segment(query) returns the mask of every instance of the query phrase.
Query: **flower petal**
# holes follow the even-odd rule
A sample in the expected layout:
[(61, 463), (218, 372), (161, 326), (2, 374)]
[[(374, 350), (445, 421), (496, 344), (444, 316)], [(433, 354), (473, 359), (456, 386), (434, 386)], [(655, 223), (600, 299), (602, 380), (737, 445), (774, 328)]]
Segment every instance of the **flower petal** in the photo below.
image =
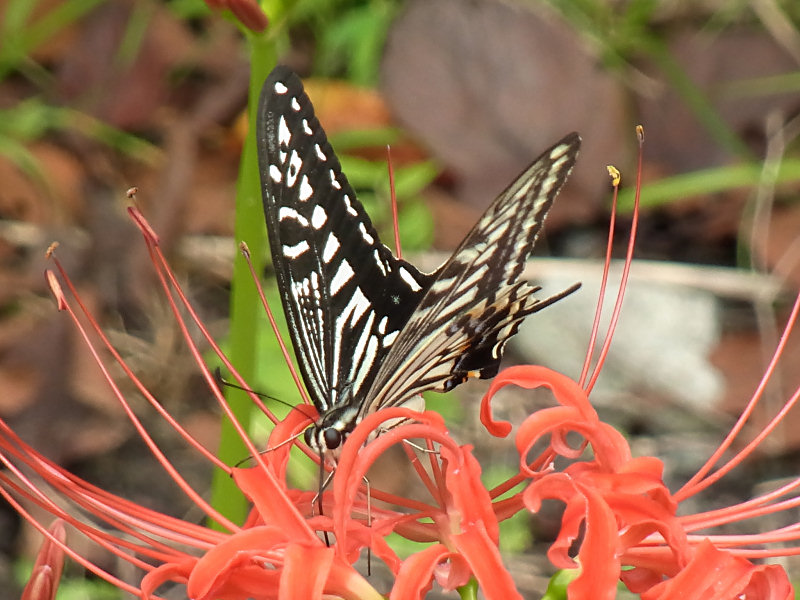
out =
[(436, 544), (414, 554), (404, 561), (398, 573), (390, 595), (390, 600), (408, 600), (414, 598), (420, 598), (431, 589), (434, 570), (439, 563), (452, 554), (444, 545)]
[(187, 595), (194, 600), (221, 598), (228, 600), (244, 599), (250, 597), (259, 599), (277, 597), (281, 571), (269, 568), (269, 556), (276, 562), (282, 558), (284, 549), (287, 543), (287, 533), (273, 526), (261, 526), (238, 532), (215, 546), (199, 559), (191, 572), (187, 586)]
[(732, 598), (753, 598), (773, 600), (789, 600), (794, 597), (791, 584), (784, 570), (776, 565), (754, 565), (747, 560), (717, 548), (707, 538), (697, 547), (691, 562), (674, 577), (655, 586), (641, 595), (643, 600), (728, 600)]
[(245, 469), (238, 468), (232, 470), (234, 479), (240, 490), (254, 503), (255, 509), (261, 517), (265, 525), (274, 525), (279, 526), (289, 540), (311, 543), (323, 544), (319, 539), (303, 517), (297, 510), (285, 491), (272, 474), (258, 466)]
[(541, 366), (525, 365), (506, 368), (494, 378), (489, 389), (482, 399), (480, 413), (481, 421), (490, 433), (498, 437), (505, 437), (510, 433), (512, 426), (510, 422), (494, 420), (492, 416), (490, 402), (496, 392), (504, 386), (511, 384), (528, 389), (533, 389), (539, 387), (546, 387), (552, 391), (556, 399), (560, 404), (578, 409), (584, 419), (597, 418), (596, 412), (589, 402), (585, 393), (576, 382), (566, 376)]
[(334, 558), (334, 550), (330, 548), (317, 546), (313, 548), (303, 544), (290, 544), (286, 549), (283, 568), (280, 581), (280, 600), (290, 600), (298, 598), (316, 599), (321, 598)]

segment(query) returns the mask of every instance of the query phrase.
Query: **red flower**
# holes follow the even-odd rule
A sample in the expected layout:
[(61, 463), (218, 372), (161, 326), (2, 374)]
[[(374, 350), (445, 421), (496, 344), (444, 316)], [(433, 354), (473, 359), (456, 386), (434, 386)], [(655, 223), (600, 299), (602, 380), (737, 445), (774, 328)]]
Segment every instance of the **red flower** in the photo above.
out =
[[(708, 532), (717, 526), (800, 506), (800, 478), (775, 491), (736, 506), (698, 514), (677, 514), (683, 502), (727, 474), (764, 439), (800, 396), (798, 391), (769, 425), (731, 461), (712, 473), (713, 465), (728, 448), (757, 403), (800, 310), (800, 297), (770, 369), (739, 423), (705, 467), (680, 490), (673, 493), (663, 484), (663, 463), (655, 457), (634, 457), (623, 435), (601, 420), (587, 398), (612, 336), (608, 335), (593, 378), (586, 367), (578, 382), (542, 367), (515, 367), (498, 374), (481, 406), (481, 419), (490, 434), (508, 436), (512, 424), (493, 420), (490, 401), (497, 390), (511, 383), (526, 388), (545, 387), (551, 391), (556, 405), (533, 413), (518, 427), (514, 437), (519, 457), (518, 474), (490, 491), (481, 483), (481, 468), (468, 445), (459, 445), (450, 436), (439, 414), (392, 407), (366, 417), (349, 436), (339, 455), (331, 486), (317, 499), (314, 492), (294, 489), (287, 484), (286, 469), (292, 444), (319, 460), (297, 437), (315, 416), (310, 405), (278, 421), (253, 393), (250, 398), (276, 424), (269, 441), (270, 452), (260, 453), (230, 410), (188, 329), (195, 326), (241, 387), (249, 389), (215, 343), (187, 301), (159, 249), (158, 239), (137, 210), (130, 213), (143, 233), (160, 280), (190, 350), (226, 417), (233, 422), (255, 463), (251, 468), (227, 467), (180, 426), (136, 378), (85, 309), (65, 272), (56, 264), (74, 300), (69, 302), (53, 272), (47, 276), (59, 306), (74, 319), (115, 395), (137, 431), (166, 472), (205, 515), (225, 528), (218, 531), (153, 511), (99, 489), (57, 466), (28, 446), (0, 419), (0, 460), (9, 472), (0, 473), (0, 492), (59, 549), (101, 577), (142, 598), (154, 598), (165, 582), (183, 582), (192, 600), (230, 600), (286, 598), (384, 598), (353, 565), (365, 549), (388, 566), (394, 577), (390, 599), (420, 598), (436, 582), (448, 591), (475, 580), (486, 598), (521, 598), (498, 550), (500, 521), (522, 510), (538, 511), (544, 499), (559, 499), (565, 506), (559, 534), (547, 553), (556, 568), (580, 568), (567, 590), (568, 598), (614, 598), (619, 580), (645, 600), (680, 598), (792, 598), (792, 588), (781, 566), (755, 564), (750, 560), (799, 553), (800, 525), (748, 536), (717, 535)], [(187, 443), (231, 477), (253, 505), (244, 524), (233, 523), (207, 504), (166, 458), (131, 409), (91, 341), (97, 338), (148, 401)], [(401, 444), (431, 499), (425, 502), (365, 487), (364, 476), (376, 459), (394, 444)], [(61, 520), (65, 525), (143, 572), (140, 584), (127, 583), (81, 556), (56, 532), (48, 532), (25, 508), (32, 503)], [(403, 561), (385, 539), (390, 532), (431, 544)], [(375, 432), (389, 421), (406, 420), (373, 440)], [(405, 440), (423, 444), (423, 452), (415, 452)], [(777, 542), (795, 542), (795, 546), (764, 547)], [(615, 322), (621, 305), (622, 290), (611, 322)], [(329, 546), (319, 535), (324, 532), (334, 542)], [(73, 311), (76, 303), (89, 326)], [(504, 497), (520, 483), (525, 489)]]
[[(208, 517), (224, 526), (224, 533), (155, 512), (103, 491), (65, 471), (29, 447), (0, 420), (0, 459), (13, 475), (0, 475), (0, 493), (68, 555), (118, 587), (146, 598), (154, 597), (161, 585), (170, 581), (186, 583), (188, 596), (197, 600), (253, 598), (334, 596), (366, 598), (383, 597), (352, 565), (366, 547), (397, 576), (391, 598), (419, 598), (436, 580), (445, 590), (464, 585), (474, 577), (489, 598), (520, 598), (498, 552), (498, 513), (505, 516), (523, 507), (521, 501), (494, 503), (480, 480), (481, 470), (469, 446), (459, 446), (449, 435), (440, 415), (432, 412), (417, 413), (406, 408), (391, 408), (369, 416), (354, 430), (341, 450), (331, 489), (322, 493), (322, 514), (314, 514), (314, 492), (291, 489), (285, 482), (290, 443), (299, 443), (297, 434), (311, 423), (313, 409), (292, 412), (275, 426), (269, 441), (270, 452), (260, 453), (230, 412), (181, 315), (184, 310), (237, 380), (246, 387), (209, 335), (186, 300), (159, 249), (157, 238), (139, 212), (131, 209), (131, 215), (143, 233), (162, 284), (187, 343), (220, 406), (238, 429), (256, 464), (247, 469), (227, 467), (189, 435), (136, 378), (85, 309), (70, 280), (56, 259), (60, 275), (90, 325), (85, 329), (53, 272), (46, 275), (60, 308), (68, 312), (80, 330), (111, 388), (138, 432), (168, 474)], [(252, 503), (253, 509), (245, 524), (237, 525), (219, 514), (194, 491), (169, 462), (141, 424), (109, 373), (92, 341), (92, 331), (147, 400), (187, 442), (219, 468), (226, 470)], [(410, 453), (420, 478), (433, 499), (427, 504), (375, 490), (367, 497), (363, 476), (380, 454), (393, 444), (401, 444)], [(97, 544), (145, 572), (139, 587), (126, 583), (81, 556), (34, 521), (20, 500), (37, 504)], [(418, 541), (434, 542), (429, 548), (403, 561), (384, 539), (392, 531)], [(423, 440), (431, 451), (422, 454), (429, 462), (427, 470), (403, 439)], [(395, 419), (409, 420), (366, 444), (383, 422)], [(25, 468), (34, 472), (61, 497), (58, 502), (51, 500), (53, 494), (24, 475)], [(400, 508), (395, 510), (369, 506), (374, 499)], [(328, 547), (318, 532), (332, 532), (335, 543)], [(276, 418), (252, 395), (271, 419)], [(90, 521), (77, 515), (91, 515)]]

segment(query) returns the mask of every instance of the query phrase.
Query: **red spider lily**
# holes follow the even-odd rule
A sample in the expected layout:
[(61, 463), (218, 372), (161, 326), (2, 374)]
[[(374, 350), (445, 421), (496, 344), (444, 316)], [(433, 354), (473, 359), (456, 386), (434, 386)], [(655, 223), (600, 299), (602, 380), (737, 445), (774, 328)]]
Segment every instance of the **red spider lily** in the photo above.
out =
[[(568, 588), (568, 598), (615, 598), (618, 579), (646, 600), (679, 598), (718, 599), (741, 598), (794, 599), (793, 588), (782, 566), (752, 563), (748, 560), (800, 554), (800, 524), (754, 535), (699, 535), (694, 532), (799, 507), (800, 477), (774, 491), (738, 505), (698, 514), (677, 515), (680, 503), (718, 481), (751, 454), (775, 428), (800, 397), (798, 389), (771, 422), (741, 452), (712, 474), (708, 474), (742, 429), (758, 403), (782, 353), (800, 310), (800, 294), (774, 356), (750, 403), (725, 441), (695, 476), (673, 495), (662, 481), (663, 463), (655, 457), (633, 457), (624, 436), (600, 420), (587, 397), (603, 362), (611, 338), (609, 334), (593, 377), (585, 386), (542, 367), (527, 366), (506, 369), (495, 378), (481, 405), (481, 419), (492, 434), (505, 437), (511, 430), (511, 424), (492, 419), (490, 401), (496, 391), (510, 383), (525, 388), (547, 387), (560, 406), (536, 411), (519, 426), (515, 441), (521, 459), (520, 474), (532, 480), (522, 495), (525, 508), (536, 513), (543, 499), (560, 499), (566, 506), (559, 535), (547, 553), (552, 563), (559, 568), (580, 568), (580, 573)], [(618, 317), (631, 259), (637, 219), (634, 213), (634, 227), (610, 330)], [(531, 462), (530, 451), (547, 436), (551, 443)], [(557, 472), (552, 465), (558, 456), (575, 462)], [(577, 449), (566, 443), (569, 433), (578, 433), (583, 442)], [(783, 544), (794, 541), (796, 546), (764, 549), (763, 544)], [(581, 537), (576, 560), (568, 552)], [(589, 356), (579, 381), (587, 380)], [(590, 458), (580, 460), (587, 446), (592, 450)], [(597, 331), (599, 307), (591, 339)]]
[[(507, 436), (512, 425), (492, 419), (491, 400), (496, 390), (511, 383), (525, 388), (548, 387), (558, 405), (532, 413), (518, 428), (514, 437), (520, 458), (518, 475), (489, 491), (480, 481), (480, 467), (469, 448), (452, 440), (439, 414), (392, 407), (369, 416), (350, 434), (338, 457), (331, 488), (320, 495), (318, 512), (314, 492), (293, 489), (287, 484), (286, 471), (292, 444), (319, 460), (297, 437), (316, 415), (309, 405), (278, 421), (254, 393), (249, 397), (275, 424), (265, 453), (260, 453), (231, 412), (188, 329), (195, 326), (241, 387), (249, 389), (211, 338), (183, 294), (160, 251), (157, 237), (136, 209), (130, 213), (142, 231), (167, 299), (213, 396), (236, 427), (255, 463), (251, 468), (232, 468), (222, 463), (175, 421), (132, 373), (89, 314), (57, 261), (56, 265), (74, 300), (68, 300), (53, 272), (47, 276), (59, 306), (73, 317), (114, 393), (140, 435), (167, 473), (204, 513), (225, 529), (218, 531), (145, 508), (89, 484), (42, 457), (0, 421), (0, 458), (10, 473), (0, 473), (0, 492), (58, 548), (99, 576), (142, 598), (154, 598), (166, 582), (184, 583), (191, 599), (384, 598), (352, 565), (366, 548), (395, 575), (389, 599), (420, 598), (435, 582), (449, 591), (475, 578), (486, 598), (521, 598), (498, 550), (498, 522), (522, 510), (537, 511), (543, 499), (558, 499), (566, 505), (561, 530), (547, 555), (557, 568), (581, 568), (568, 590), (568, 598), (613, 598), (619, 581), (644, 598), (790, 598), (793, 590), (780, 566), (754, 564), (750, 560), (797, 553), (799, 548), (754, 549), (755, 545), (798, 540), (800, 525), (751, 536), (697, 535), (697, 531), (798, 506), (800, 498), (793, 496), (800, 480), (741, 505), (699, 514), (677, 515), (682, 502), (729, 472), (769, 434), (799, 393), (764, 431), (733, 460), (709, 476), (718, 454), (680, 491), (671, 494), (662, 481), (662, 461), (653, 457), (634, 457), (622, 435), (600, 419), (587, 398), (612, 336), (608, 335), (593, 377), (586, 366), (578, 382), (542, 367), (515, 367), (498, 375), (480, 407), (482, 420), (490, 434)], [(158, 448), (109, 374), (92, 339), (109, 352), (146, 399), (188, 444), (229, 475), (254, 506), (245, 524), (235, 524), (219, 514), (196, 493)], [(386, 448), (399, 443), (407, 453), (431, 500), (424, 502), (365, 488), (364, 475)], [(47, 531), (27, 510), (31, 503), (51, 513), (73, 530), (144, 572), (140, 583), (124, 582), (81, 556), (58, 535)], [(391, 532), (431, 545), (403, 561), (385, 540)], [(786, 334), (753, 401), (719, 453), (725, 451), (752, 411), (784, 345)], [(372, 440), (384, 422), (407, 421)], [(421, 440), (428, 451), (417, 454), (404, 440)], [(584, 442), (576, 448), (568, 443), (568, 435), (578, 433)], [(330, 547), (320, 537), (320, 531), (333, 535)], [(556, 458), (570, 463), (556, 471)], [(800, 308), (800, 300), (792, 315), (787, 334)], [(615, 322), (621, 303), (621, 292), (611, 323)]]
[[(368, 598), (383, 597), (351, 565), (367, 547), (397, 575), (391, 598), (417, 597), (436, 580), (448, 590), (476, 579), (490, 597), (519, 597), (509, 574), (503, 567), (498, 548), (498, 521), (491, 497), (480, 481), (480, 468), (469, 449), (453, 442), (437, 412), (416, 413), (406, 408), (389, 408), (364, 420), (349, 437), (339, 457), (332, 488), (320, 498), (325, 513), (313, 514), (313, 492), (289, 489), (285, 478), (291, 441), (317, 459), (298, 439), (298, 434), (311, 422), (313, 410), (293, 411), (280, 423), (253, 393), (251, 397), (276, 424), (269, 441), (270, 452), (260, 453), (233, 416), (188, 329), (195, 324), (240, 385), (247, 387), (208, 334), (182, 292), (159, 249), (157, 237), (137, 209), (129, 212), (143, 233), (160, 280), (190, 350), (220, 406), (237, 428), (257, 466), (245, 469), (227, 467), (177, 423), (129, 369), (88, 312), (57, 258), (55, 264), (73, 299), (69, 301), (54, 272), (46, 275), (59, 307), (73, 318), (112, 390), (138, 432), (166, 472), (208, 517), (227, 529), (221, 532), (147, 509), (98, 488), (64, 470), (30, 447), (0, 420), (0, 459), (11, 473), (0, 475), (0, 492), (54, 544), (85, 567), (124, 590), (153, 599), (166, 581), (186, 583), (188, 597), (195, 599), (229, 598), (320, 597), (324, 594), (339, 597)], [(247, 522), (237, 526), (213, 509), (189, 485), (158, 448), (115, 383), (94, 344), (96, 337), (155, 410), (159, 412), (182, 438), (216, 466), (227, 471), (254, 506)], [(369, 467), (386, 448), (408, 438), (421, 439), (437, 452), (425, 453), (431, 462), (426, 470), (415, 458), (415, 467), (434, 500), (429, 504), (375, 491), (367, 498), (362, 480)], [(124, 582), (90, 562), (35, 521), (26, 507), (30, 502), (46, 510), (82, 535), (145, 572), (139, 585)], [(416, 540), (439, 542), (403, 562), (386, 542), (384, 537), (394, 531)], [(363, 446), (385, 420), (414, 420)], [(329, 548), (317, 534), (321, 531), (333, 533), (336, 543)], [(375, 499), (404, 508), (392, 510), (368, 506)]]

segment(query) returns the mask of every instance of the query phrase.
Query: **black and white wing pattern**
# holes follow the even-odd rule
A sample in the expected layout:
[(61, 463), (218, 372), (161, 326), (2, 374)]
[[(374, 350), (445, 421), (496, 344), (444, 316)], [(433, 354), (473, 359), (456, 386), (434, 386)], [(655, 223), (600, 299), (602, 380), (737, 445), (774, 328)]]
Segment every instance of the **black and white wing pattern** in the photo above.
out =
[(497, 372), (504, 345), (525, 316), (574, 291), (575, 287), (543, 301), (532, 296), (537, 289), (518, 279), (545, 216), (574, 163), (581, 142), (576, 133), (566, 137), (540, 157), (498, 197), (448, 261), (433, 274), (421, 274), (412, 264), (396, 258), (382, 243), (347, 180), (297, 76), (284, 66), (275, 68), (263, 86), (258, 112), (257, 137), (264, 207), (273, 262), (290, 333), (304, 382), (321, 418), (307, 433), (306, 439), (319, 450), (335, 450), (363, 416), (382, 407), (404, 403), (424, 389), (448, 390), (471, 376), (491, 377)]
[(296, 74), (278, 66), (264, 84), (259, 107), (257, 130), (264, 207), (271, 250), (284, 310), (303, 379), (320, 416), (340, 406), (351, 405), (366, 394), (385, 355), (434, 279), (419, 272), (412, 264), (396, 259), (381, 241), (345, 176)]

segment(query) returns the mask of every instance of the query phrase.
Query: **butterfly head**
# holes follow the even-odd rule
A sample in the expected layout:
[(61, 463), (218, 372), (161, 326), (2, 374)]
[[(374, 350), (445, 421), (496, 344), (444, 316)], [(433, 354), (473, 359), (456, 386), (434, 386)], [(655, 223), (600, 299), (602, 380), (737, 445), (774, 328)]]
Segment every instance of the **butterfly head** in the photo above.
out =
[(328, 411), (322, 415), (319, 421), (307, 429), (304, 434), (305, 441), (315, 452), (325, 454), (339, 450), (347, 437), (353, 430), (357, 423), (358, 408), (354, 406), (342, 406)]

